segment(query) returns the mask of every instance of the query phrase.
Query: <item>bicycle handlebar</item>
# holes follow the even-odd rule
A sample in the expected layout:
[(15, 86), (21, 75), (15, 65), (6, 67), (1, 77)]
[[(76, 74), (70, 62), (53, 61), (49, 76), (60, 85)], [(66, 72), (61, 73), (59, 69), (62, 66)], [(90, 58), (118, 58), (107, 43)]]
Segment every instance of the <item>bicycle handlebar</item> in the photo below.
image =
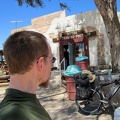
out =
[[(100, 83), (103, 85), (108, 85), (113, 83), (118, 84), (120, 84), (119, 82), (120, 80), (120, 75), (119, 78), (115, 79), (111, 81), (108, 80), (108, 81), (104, 83)], [(97, 72), (99, 71), (90, 70), (90, 72), (91, 72), (97, 76), (98, 76), (102, 75)]]
[(103, 82), (105, 83), (99, 83), (104, 86), (109, 85), (113, 83), (117, 84), (115, 85), (120, 84), (120, 75), (119, 78), (115, 79), (111, 81)]

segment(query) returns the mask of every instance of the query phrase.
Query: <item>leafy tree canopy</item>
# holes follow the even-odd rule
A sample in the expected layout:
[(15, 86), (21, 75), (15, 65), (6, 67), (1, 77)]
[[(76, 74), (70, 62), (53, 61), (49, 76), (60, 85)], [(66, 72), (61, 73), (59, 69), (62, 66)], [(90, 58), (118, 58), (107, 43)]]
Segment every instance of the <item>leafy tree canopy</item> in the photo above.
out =
[[(26, 6), (37, 7), (42, 7), (43, 8), (44, 7), (44, 3), (43, 0), (16, 0), (18, 1), (18, 5), (21, 6), (24, 4), (28, 5)], [(60, 8), (63, 9), (61, 10), (66, 9), (70, 11), (70, 7), (68, 7), (66, 3), (59, 2)], [(51, 0), (47, 0), (49, 1)]]

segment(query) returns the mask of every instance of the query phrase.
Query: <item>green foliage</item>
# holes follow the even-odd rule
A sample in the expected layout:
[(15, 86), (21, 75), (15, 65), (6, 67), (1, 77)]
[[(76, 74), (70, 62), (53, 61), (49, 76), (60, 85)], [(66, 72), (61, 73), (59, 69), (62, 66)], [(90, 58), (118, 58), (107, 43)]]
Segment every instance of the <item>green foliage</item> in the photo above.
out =
[(43, 7), (44, 5), (43, 1), (41, 0), (16, 0), (18, 1), (18, 5), (21, 6), (24, 4), (28, 5), (26, 6), (37, 7), (38, 6)]
[(60, 6), (62, 10), (66, 9), (70, 11), (70, 7), (68, 7), (66, 3), (61, 3), (60, 1)]
[[(16, 0), (18, 1), (18, 5), (21, 6), (24, 4), (28, 5), (26, 6), (37, 7), (42, 7), (43, 9), (44, 5), (43, 0)], [(66, 9), (70, 11), (70, 7), (68, 7), (66, 3), (61, 3), (60, 1), (59, 5), (60, 3), (60, 7), (62, 10)], [(47, 0), (50, 1), (52, 0)]]

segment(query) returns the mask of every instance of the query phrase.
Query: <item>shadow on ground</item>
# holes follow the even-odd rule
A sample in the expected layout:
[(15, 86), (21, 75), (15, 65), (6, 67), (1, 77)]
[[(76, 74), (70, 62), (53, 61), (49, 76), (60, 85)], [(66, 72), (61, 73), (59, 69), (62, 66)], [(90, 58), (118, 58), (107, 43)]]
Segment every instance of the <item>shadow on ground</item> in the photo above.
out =
[(103, 110), (98, 113), (100, 114), (92, 115), (84, 115), (78, 112), (78, 109), (75, 103), (75, 101), (72, 101), (68, 99), (68, 95), (66, 89), (62, 88), (58, 88), (60, 89), (52, 89), (50, 92), (47, 88), (47, 92), (46, 93), (46, 89), (41, 89), (44, 90), (40, 92), (40, 88), (37, 92), (37, 96), (40, 102), (48, 112), (50, 115), (52, 119), (53, 120), (113, 120), (113, 112), (111, 108), (109, 110), (108, 108)]

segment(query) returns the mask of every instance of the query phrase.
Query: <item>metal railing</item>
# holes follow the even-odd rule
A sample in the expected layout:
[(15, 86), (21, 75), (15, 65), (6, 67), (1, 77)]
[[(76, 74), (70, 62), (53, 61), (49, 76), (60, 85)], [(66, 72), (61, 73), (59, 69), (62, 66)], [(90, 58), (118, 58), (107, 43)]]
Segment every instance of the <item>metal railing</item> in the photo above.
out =
[(61, 80), (62, 76), (62, 72), (61, 68), (62, 62), (64, 66), (64, 72), (65, 70), (65, 58), (63, 58), (59, 65), (60, 67), (60, 87), (62, 84), (62, 78)]

